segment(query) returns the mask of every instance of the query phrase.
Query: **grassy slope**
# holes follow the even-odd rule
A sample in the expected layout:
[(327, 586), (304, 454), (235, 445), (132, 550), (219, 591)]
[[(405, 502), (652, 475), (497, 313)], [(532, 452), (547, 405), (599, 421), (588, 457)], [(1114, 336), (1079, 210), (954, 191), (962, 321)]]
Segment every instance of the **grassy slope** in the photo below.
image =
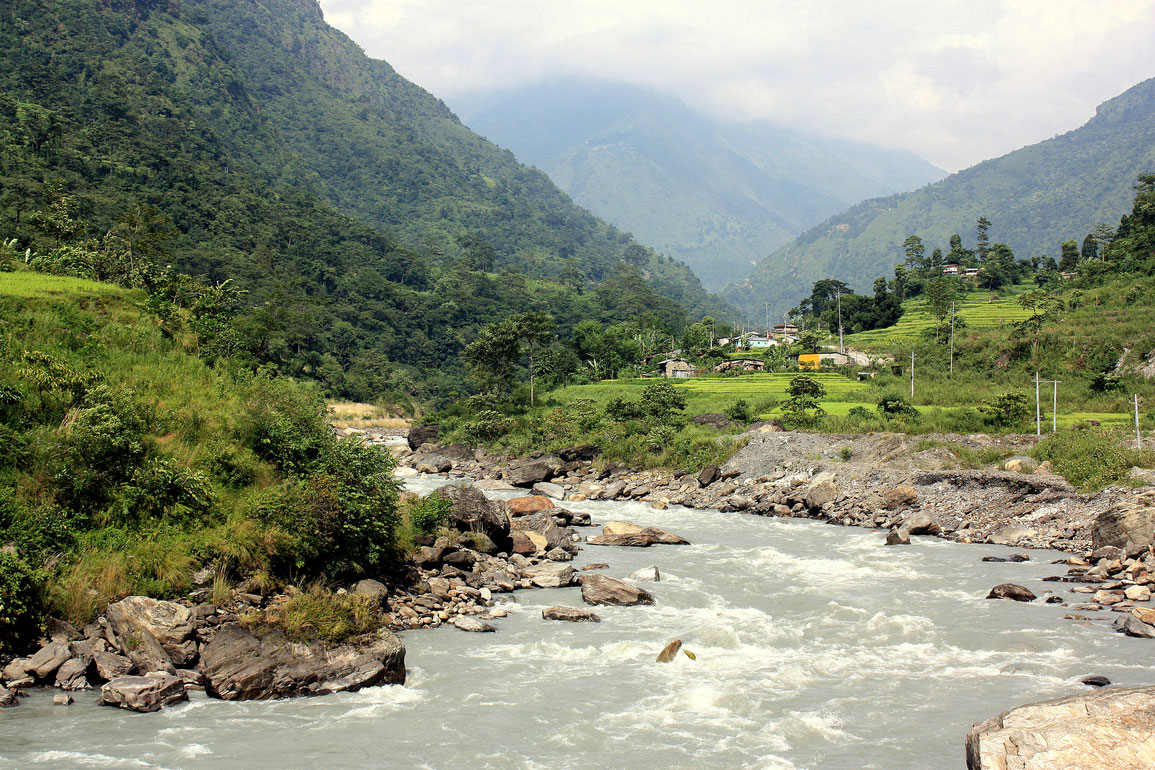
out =
[[(314, 461), (335, 447), (323, 422), (324, 403), (305, 386), (210, 367), (186, 351), (182, 340), (166, 337), (155, 322), (137, 308), (144, 294), (86, 280), (20, 272), (0, 274), (0, 387), (21, 394), (15, 406), (5, 400), (0, 417), (0, 542), (14, 542), (22, 559), (46, 572), (48, 608), (81, 623), (109, 601), (132, 592), (171, 598), (189, 590), (194, 570), (209, 565), (216, 577), (215, 590), (226, 591), (235, 581), (257, 575), (267, 584), (293, 576), (316, 575), (319, 552), (308, 545), (311, 534), (293, 531), (292, 520), (306, 521), (326, 486), (340, 493), (342, 481), (331, 473), (322, 481)], [(27, 352), (49, 356), (56, 367), (85, 375), (91, 382), (83, 393), (71, 394), (36, 385)], [(292, 474), (286, 470), (294, 441), (309, 454)], [(126, 414), (140, 416), (140, 424), (122, 422)], [(131, 455), (125, 470), (117, 453)], [(283, 439), (289, 448), (268, 446)], [(340, 569), (332, 558), (325, 569)]]

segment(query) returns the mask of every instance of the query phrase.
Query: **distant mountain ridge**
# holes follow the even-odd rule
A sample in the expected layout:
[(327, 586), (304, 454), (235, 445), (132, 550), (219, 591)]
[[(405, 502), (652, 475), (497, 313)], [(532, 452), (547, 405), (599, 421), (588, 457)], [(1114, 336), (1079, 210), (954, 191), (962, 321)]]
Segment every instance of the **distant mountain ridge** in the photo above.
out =
[(920, 235), (929, 250), (939, 246), (946, 252), (950, 235), (961, 234), (965, 244), (973, 245), (977, 218), (984, 216), (991, 220), (990, 241), (1009, 244), (1018, 259), (1045, 253), (1057, 259), (1062, 240), (1082, 240), (1100, 221), (1115, 226), (1130, 209), (1136, 175), (1155, 171), (1155, 79), (1147, 80), (1097, 107), (1096, 115), (1080, 128), (968, 168), (926, 188), (907, 193), (865, 201), (812, 228), (761, 262), (748, 280), (726, 289), (726, 296), (751, 313), (769, 300), (777, 314), (796, 304), (816, 280), (829, 277), (844, 280), (857, 289), (868, 289), (875, 277), (892, 275), (894, 265), (902, 261), (902, 243), (909, 234)]
[(823, 218), (865, 198), (912, 189), (941, 178), (946, 173), (910, 153), (886, 150), (845, 141), (807, 136), (766, 123), (726, 124), (699, 115), (673, 96), (638, 86), (576, 79), (557, 79), (508, 91), (458, 98), (453, 104), (468, 126), (545, 172), (576, 201), (651, 246), (687, 262), (707, 287), (717, 289), (746, 275), (758, 260)]

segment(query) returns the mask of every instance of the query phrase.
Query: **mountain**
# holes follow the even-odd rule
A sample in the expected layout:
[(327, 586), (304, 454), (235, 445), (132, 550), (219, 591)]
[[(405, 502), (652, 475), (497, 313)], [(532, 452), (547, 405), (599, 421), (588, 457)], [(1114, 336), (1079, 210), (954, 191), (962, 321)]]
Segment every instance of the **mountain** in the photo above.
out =
[(94, 255), (123, 243), (212, 283), (228, 280), (243, 292), (236, 310), (249, 316), (248, 335), (234, 344), (255, 358), (307, 376), (332, 375), (326, 387), (352, 397), (369, 397), (385, 383), (407, 393), (425, 386), (447, 395), (461, 388), (460, 353), (483, 324), (528, 308), (554, 312), (563, 330), (584, 318), (635, 319), (646, 310), (678, 327), (689, 313), (733, 316), (734, 310), (707, 294), (688, 267), (652, 252), (575, 204), (544, 175), (467, 129), (440, 100), (397, 74), (386, 62), (369, 59), (351, 40), (326, 24), (316, 0), (12, 0), (0, 6), (0, 238), (13, 239), (60, 265), (91, 264), (86, 274), (103, 277)]
[(966, 169), (924, 189), (861, 203), (811, 229), (761, 262), (749, 279), (727, 290), (727, 296), (750, 312), (769, 300), (777, 313), (795, 305), (817, 279), (835, 277), (865, 290), (877, 276), (890, 275), (895, 264), (904, 261), (902, 243), (911, 233), (921, 236), (929, 251), (937, 247), (946, 252), (952, 233), (973, 240), (978, 218), (984, 216), (991, 220), (990, 241), (1006, 243), (1020, 259), (1045, 253), (1058, 260), (1061, 242), (1072, 238), (1080, 242), (1100, 221), (1115, 225), (1130, 208), (1137, 174), (1155, 171), (1155, 82), (1153, 78), (1098, 106), (1095, 116), (1080, 128)]
[(912, 154), (843, 141), (802, 135), (767, 123), (724, 124), (694, 112), (674, 96), (628, 84), (571, 79), (556, 79), (503, 92), (476, 94), (453, 101), (468, 126), (545, 172), (579, 203), (658, 249), (686, 262), (712, 291), (748, 275), (752, 265), (808, 227), (866, 198), (913, 189), (942, 178), (945, 173)]

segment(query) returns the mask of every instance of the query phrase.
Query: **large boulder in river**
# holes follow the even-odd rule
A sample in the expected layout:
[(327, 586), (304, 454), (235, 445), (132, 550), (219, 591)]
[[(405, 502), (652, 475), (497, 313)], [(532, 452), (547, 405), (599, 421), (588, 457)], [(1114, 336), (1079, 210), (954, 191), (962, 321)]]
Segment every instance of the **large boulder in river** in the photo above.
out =
[(520, 517), (514, 520), (514, 527), (518, 530), (528, 532), (536, 532), (545, 538), (547, 547), (543, 550), (558, 548), (574, 553), (578, 550), (570, 537), (571, 531), (567, 528), (563, 529), (555, 523), (549, 511), (540, 511), (528, 516)]
[(542, 619), (575, 622), (600, 622), (601, 618), (595, 613), (587, 609), (562, 606), (552, 606), (542, 610)]
[(819, 474), (814, 479), (809, 487), (803, 495), (803, 503), (809, 509), (816, 509), (833, 501), (840, 494), (831, 474)]
[(551, 462), (548, 458), (513, 461), (503, 472), (503, 479), (516, 487), (530, 487), (539, 482), (548, 481), (552, 478), (555, 471), (560, 465), (558, 458), (552, 458), (558, 462)]
[(50, 642), (35, 653), (31, 657), (24, 665), (25, 670), (30, 674), (41, 680), (48, 679), (53, 676), (63, 663), (72, 657), (70, 646), (67, 642)]
[(1054, 768), (1096, 770), (1104, 768), (1132, 768), (1155, 767), (1155, 686), (1133, 688), (1108, 688), (1020, 706), (973, 726), (965, 739), (968, 770), (1050, 770)]
[(939, 535), (943, 530), (941, 524), (935, 517), (928, 513), (920, 511), (907, 513), (900, 528), (902, 532), (908, 536), (913, 535)]
[(521, 516), (535, 513), (539, 511), (552, 509), (556, 506), (550, 498), (542, 495), (535, 495), (512, 498), (506, 501), (508, 507), (512, 516)]
[(481, 532), (491, 539), (500, 551), (508, 552), (512, 546), (509, 519), (501, 506), (485, 497), (484, 493), (472, 485), (462, 486), (455, 484), (447, 484), (437, 489), (434, 493), (451, 502), (452, 508), (446, 525), (461, 532)]
[(279, 631), (274, 630), (259, 638), (243, 626), (228, 624), (220, 628), (202, 652), (200, 670), (206, 679), (206, 689), (210, 695), (226, 700), (254, 700), (325, 694), (355, 690), (380, 684), (403, 684), (405, 679), (404, 646), (394, 634), (386, 630), (360, 637), (342, 645), (332, 647), (318, 644), (292, 643)]
[(435, 443), (439, 437), (440, 427), (435, 425), (428, 425), (426, 426), (415, 426), (410, 428), (408, 432), (407, 442), (410, 449), (416, 451), (422, 446), (427, 443)]
[(1015, 584), (1005, 583), (995, 586), (989, 593), (986, 599), (1007, 599), (1022, 602), (1028, 602), (1033, 601), (1037, 598), (1035, 594), (1025, 587)]
[(114, 706), (138, 712), (156, 712), (163, 706), (187, 700), (188, 696), (183, 679), (170, 674), (161, 673), (144, 676), (123, 676), (112, 680), (101, 687), (100, 705)]
[(543, 564), (525, 567), (521, 571), (535, 586), (543, 588), (557, 588), (569, 586), (573, 582), (576, 573), (572, 567), (563, 563), (546, 563)]
[(1155, 495), (1147, 494), (1116, 505), (1098, 514), (1092, 527), (1092, 548), (1097, 549), (1104, 546), (1126, 547), (1128, 543), (1138, 546), (1147, 546), (1155, 542)]
[[(194, 618), (191, 610), (183, 605), (142, 596), (131, 596), (107, 606), (106, 617), (124, 652), (132, 658), (131, 651), (150, 636), (158, 643), (174, 666), (185, 666), (196, 657), (196, 644), (194, 638)], [(144, 674), (149, 669), (138, 667)], [(155, 668), (166, 668), (162, 665)]]
[(585, 602), (592, 605), (613, 605), (618, 606), (651, 605), (655, 604), (654, 597), (648, 592), (619, 579), (596, 573), (588, 573), (582, 577), (582, 597)]

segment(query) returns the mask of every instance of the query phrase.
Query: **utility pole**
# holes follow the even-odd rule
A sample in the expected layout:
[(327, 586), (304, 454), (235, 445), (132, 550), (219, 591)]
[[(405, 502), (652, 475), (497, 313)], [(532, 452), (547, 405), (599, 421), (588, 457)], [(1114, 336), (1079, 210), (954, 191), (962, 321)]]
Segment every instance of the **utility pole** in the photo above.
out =
[(836, 292), (839, 329), (839, 350), (840, 354), (845, 354), (845, 350), (843, 342), (843, 325), (842, 321), (840, 300), (841, 296), (840, 288), (838, 288)]
[(915, 354), (912, 349), (911, 358), (911, 369), (910, 392), (910, 396), (913, 401), (914, 395), (914, 389), (915, 367)]
[(1133, 394), (1134, 404), (1134, 417), (1136, 432), (1136, 449), (1141, 451), (1141, 438), (1139, 424), (1138, 402), (1138, 398), (1137, 394)]
[(1038, 406), (1038, 372), (1035, 372), (1035, 435), (1043, 435), (1043, 415)]
[(954, 343), (955, 321), (955, 302), (952, 299), (951, 318), (950, 356), (950, 367), (949, 371), (952, 376), (953, 374), (953, 351)]
[(1039, 407), (1038, 384), (1039, 382), (1052, 384), (1053, 388), (1052, 423), (1052, 433), (1057, 432), (1057, 386), (1061, 381), (1056, 380), (1040, 381), (1038, 379), (1038, 373), (1036, 374), (1037, 384), (1037, 412), (1038, 414)]
[(770, 304), (767, 300), (765, 303), (764, 301), (765, 315), (765, 335), (768, 340), (770, 336), (769, 314), (769, 310)]

